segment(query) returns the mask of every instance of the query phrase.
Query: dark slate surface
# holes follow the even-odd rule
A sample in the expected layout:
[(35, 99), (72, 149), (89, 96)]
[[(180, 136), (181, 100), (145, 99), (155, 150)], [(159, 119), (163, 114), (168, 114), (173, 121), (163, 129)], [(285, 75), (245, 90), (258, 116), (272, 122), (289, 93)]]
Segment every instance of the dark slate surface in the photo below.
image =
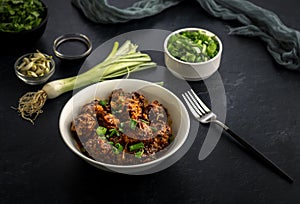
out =
[[(1, 45), (0, 68), (0, 89), (1, 93), (0, 112), (0, 203), (101, 203), (105, 200), (114, 203), (271, 203), (299, 203), (300, 151), (299, 122), (300, 74), (285, 69), (276, 64), (267, 51), (264, 43), (256, 39), (228, 35), (228, 26), (236, 26), (236, 22), (227, 22), (211, 17), (195, 1), (186, 1), (155, 16), (122, 24), (112, 25), (97, 25), (89, 21), (68, 1), (45, 0), (49, 8), (49, 21), (44, 35), (35, 44), (11, 49)], [(184, 27), (201, 27), (217, 33), (223, 41), (224, 51), (219, 73), (223, 81), (227, 100), (227, 114), (226, 123), (234, 130), (242, 135), (296, 179), (291, 185), (244, 152), (234, 141), (223, 135), (213, 152), (203, 161), (198, 161), (198, 154), (209, 127), (200, 125), (196, 140), (186, 154), (176, 163), (166, 170), (149, 175), (135, 176), (110, 173), (91, 166), (68, 150), (60, 136), (58, 128), (59, 113), (73, 93), (65, 94), (54, 100), (48, 101), (43, 113), (34, 126), (20, 118), (10, 106), (16, 106), (18, 98), (27, 91), (35, 91), (42, 86), (27, 86), (17, 78), (13, 71), (13, 63), (21, 54), (38, 49), (53, 55), (52, 42), (57, 36), (67, 33), (80, 32), (89, 36), (95, 48), (113, 37), (131, 31), (143, 29), (159, 29), (172, 31)], [(285, 0), (263, 1), (253, 0), (259, 5), (276, 12), (287, 26), (300, 30), (299, 19), (300, 19), (299, 4), (297, 0)], [(56, 58), (57, 70), (52, 79), (76, 75), (83, 61), (68, 63), (62, 62)], [(191, 86), (204, 97), (209, 98), (204, 82), (190, 82)], [(162, 53), (152, 55), (158, 62), (163, 63)]]

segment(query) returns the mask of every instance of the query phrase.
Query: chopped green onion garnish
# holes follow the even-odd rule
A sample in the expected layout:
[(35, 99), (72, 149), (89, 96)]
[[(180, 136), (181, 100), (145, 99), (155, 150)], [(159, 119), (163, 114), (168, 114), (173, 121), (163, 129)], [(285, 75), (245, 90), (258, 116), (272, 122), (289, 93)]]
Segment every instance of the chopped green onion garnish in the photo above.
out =
[(167, 48), (172, 56), (183, 61), (195, 63), (199, 62), (203, 62), (211, 59), (216, 56), (219, 51), (219, 44), (216, 36), (212, 36), (203, 31), (199, 30), (200, 31), (183, 31), (179, 33), (173, 35), (169, 38)]
[(105, 100), (100, 100), (99, 103), (100, 105), (105, 106), (109, 103)]
[(124, 148), (123, 147), (120, 143), (116, 143), (115, 146), (120, 152), (122, 152)]
[(113, 147), (112, 150), (115, 154), (119, 154), (121, 152), (115, 147)]
[(141, 119), (141, 123), (142, 122), (146, 124), (149, 124), (149, 121), (148, 121)]
[(130, 119), (130, 127), (132, 130), (136, 130), (135, 129), (137, 125), (137, 121), (133, 119)]
[(120, 136), (120, 133), (114, 128), (109, 130), (110, 134), (109, 136), (111, 137), (111, 136), (115, 135)]
[(112, 151), (116, 154), (118, 154), (122, 152), (123, 151), (123, 147), (120, 143), (116, 143), (114, 147), (113, 146)]
[(139, 149), (144, 148), (144, 143), (143, 142), (139, 142), (139, 143), (134, 144), (130, 146), (129, 145), (129, 149), (130, 151), (134, 151)]
[(96, 129), (96, 131), (97, 135), (102, 136), (100, 135), (105, 135), (107, 130), (107, 128), (100, 126)]
[(142, 148), (141, 150), (135, 153), (135, 157), (137, 158), (141, 158), (144, 152), (144, 150)]

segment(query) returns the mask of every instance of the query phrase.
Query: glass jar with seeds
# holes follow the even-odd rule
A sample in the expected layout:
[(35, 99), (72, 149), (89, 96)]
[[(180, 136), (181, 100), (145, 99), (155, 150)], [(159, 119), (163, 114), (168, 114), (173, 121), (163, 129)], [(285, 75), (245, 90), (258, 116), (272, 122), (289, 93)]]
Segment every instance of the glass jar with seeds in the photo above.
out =
[(46, 82), (53, 74), (55, 70), (55, 63), (52, 57), (37, 50), (35, 53), (29, 53), (22, 56), (15, 62), (15, 72), (18, 77), (26, 83), (33, 85), (38, 84), (40, 84)]

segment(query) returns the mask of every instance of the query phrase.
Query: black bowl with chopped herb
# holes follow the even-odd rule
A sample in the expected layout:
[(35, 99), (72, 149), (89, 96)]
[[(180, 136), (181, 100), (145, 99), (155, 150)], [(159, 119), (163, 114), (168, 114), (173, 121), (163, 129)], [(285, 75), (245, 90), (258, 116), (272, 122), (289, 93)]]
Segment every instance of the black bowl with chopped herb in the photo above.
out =
[(29, 0), (25, 1), (15, 0), (2, 0), (0, 10), (0, 40), (2, 44), (13, 46), (17, 46), (31, 43), (39, 39), (43, 34), (45, 30), (48, 18), (48, 9), (45, 3), (39, 0)]

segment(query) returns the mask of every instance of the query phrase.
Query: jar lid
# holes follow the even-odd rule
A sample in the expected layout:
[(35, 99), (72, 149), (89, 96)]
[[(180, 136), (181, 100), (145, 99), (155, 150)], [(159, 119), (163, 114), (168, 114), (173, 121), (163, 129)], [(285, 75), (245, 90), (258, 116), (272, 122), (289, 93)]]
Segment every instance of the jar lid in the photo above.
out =
[[(53, 50), (55, 54), (58, 58), (70, 60), (73, 60), (83, 58), (90, 54), (92, 49), (92, 44), (89, 38), (85, 35), (78, 33), (74, 33), (72, 34), (68, 34), (62, 35), (55, 39), (53, 45)], [(66, 43), (75, 42), (73, 41), (78, 41), (79, 43), (83, 43), (86, 47), (84, 52), (79, 54), (68, 54), (64, 53), (58, 49), (61, 45)]]

